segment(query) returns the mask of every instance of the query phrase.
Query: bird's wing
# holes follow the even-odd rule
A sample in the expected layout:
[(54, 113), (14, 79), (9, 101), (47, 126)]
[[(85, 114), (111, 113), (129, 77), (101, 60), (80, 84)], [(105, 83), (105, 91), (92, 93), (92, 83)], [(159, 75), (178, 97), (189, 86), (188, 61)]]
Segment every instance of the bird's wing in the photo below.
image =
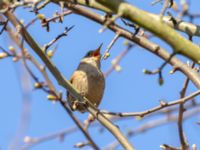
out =
[[(73, 74), (69, 81), (72, 85), (73, 83), (74, 77)], [(67, 92), (67, 98), (69, 98), (69, 94), (70, 94), (68, 90)]]
[[(69, 81), (73, 86), (74, 79), (75, 80), (76, 80), (78, 73), (76, 70), (72, 75)], [(69, 94), (71, 93), (67, 92), (67, 96), (69, 99)]]
[[(67, 91), (67, 100), (72, 111), (74, 111), (73, 107), (72, 106), (72, 98), (73, 100), (72, 96), (71, 96), (69, 91)], [(69, 81), (73, 86), (73, 81), (75, 78), (74, 74), (76, 73), (73, 73)]]

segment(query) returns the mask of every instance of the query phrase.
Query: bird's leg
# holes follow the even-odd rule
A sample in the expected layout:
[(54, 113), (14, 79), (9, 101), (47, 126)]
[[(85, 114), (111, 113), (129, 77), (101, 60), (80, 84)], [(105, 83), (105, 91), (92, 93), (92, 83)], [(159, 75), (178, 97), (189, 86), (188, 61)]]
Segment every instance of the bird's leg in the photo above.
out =
[(95, 119), (95, 117), (91, 114), (89, 114), (88, 117), (84, 122), (84, 127), (86, 131), (90, 125)]

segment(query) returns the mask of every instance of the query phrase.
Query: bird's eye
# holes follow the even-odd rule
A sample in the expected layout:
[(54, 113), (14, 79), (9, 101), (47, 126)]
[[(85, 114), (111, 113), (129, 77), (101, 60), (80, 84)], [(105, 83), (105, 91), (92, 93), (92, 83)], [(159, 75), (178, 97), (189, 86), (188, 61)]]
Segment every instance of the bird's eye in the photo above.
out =
[(92, 56), (93, 52), (91, 51), (90, 51), (86, 53), (85, 57), (89, 57)]

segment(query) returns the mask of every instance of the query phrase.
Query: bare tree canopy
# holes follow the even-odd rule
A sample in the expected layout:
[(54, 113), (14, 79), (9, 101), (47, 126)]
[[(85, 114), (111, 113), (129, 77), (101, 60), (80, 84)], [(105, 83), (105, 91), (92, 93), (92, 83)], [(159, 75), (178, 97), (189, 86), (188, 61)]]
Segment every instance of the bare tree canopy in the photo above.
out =
[(79, 149), (112, 150), (116, 149), (137, 150), (157, 149), (172, 150), (197, 150), (200, 145), (199, 136), (200, 124), (199, 111), (200, 77), (199, 73), (200, 55), (200, 48), (199, 44), (200, 28), (199, 24), (200, 14), (199, 9), (200, 1), (184, 0), (126, 0), (12, 0), (0, 0), (0, 64), (1, 68), (0, 81), (1, 100), (0, 115), (2, 120), (0, 132), (0, 149), (18, 150), (63, 149)]

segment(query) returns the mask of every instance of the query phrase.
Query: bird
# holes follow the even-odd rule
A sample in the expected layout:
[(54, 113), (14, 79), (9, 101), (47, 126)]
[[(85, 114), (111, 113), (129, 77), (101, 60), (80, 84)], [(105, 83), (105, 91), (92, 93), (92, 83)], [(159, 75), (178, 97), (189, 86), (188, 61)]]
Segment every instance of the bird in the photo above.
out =
[[(70, 82), (75, 89), (84, 97), (88, 99), (90, 103), (97, 107), (98, 107), (102, 99), (104, 93), (105, 85), (105, 80), (104, 75), (101, 70), (101, 55), (100, 51), (102, 46), (102, 43), (97, 49), (88, 51), (86, 54), (81, 60), (77, 68), (72, 75), (70, 79)], [(69, 91), (67, 93), (67, 101), (72, 111), (76, 111), (77, 110), (82, 113), (87, 112), (86, 107), (88, 106), (82, 105), (81, 106), (81, 102), (71, 95)]]

